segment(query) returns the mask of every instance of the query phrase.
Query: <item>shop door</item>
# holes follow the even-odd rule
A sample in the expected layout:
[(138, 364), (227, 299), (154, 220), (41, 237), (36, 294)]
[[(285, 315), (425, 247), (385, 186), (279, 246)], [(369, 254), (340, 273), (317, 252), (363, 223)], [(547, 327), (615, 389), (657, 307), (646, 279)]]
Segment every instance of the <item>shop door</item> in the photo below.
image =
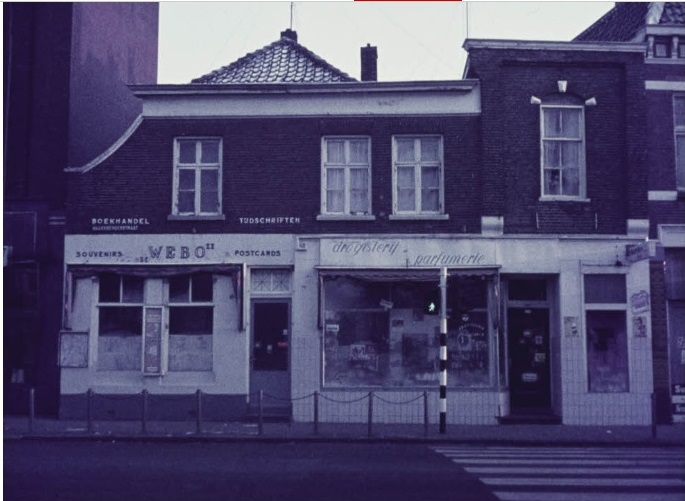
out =
[(508, 344), (510, 401), (512, 414), (524, 414), (551, 413), (550, 365), (549, 356), (549, 310), (545, 308), (508, 308)]
[(270, 405), (289, 405), (290, 393), (289, 359), (290, 305), (288, 301), (263, 301), (252, 301), (251, 322), (252, 328), (250, 390), (253, 394), (261, 390), (264, 394), (265, 402)]

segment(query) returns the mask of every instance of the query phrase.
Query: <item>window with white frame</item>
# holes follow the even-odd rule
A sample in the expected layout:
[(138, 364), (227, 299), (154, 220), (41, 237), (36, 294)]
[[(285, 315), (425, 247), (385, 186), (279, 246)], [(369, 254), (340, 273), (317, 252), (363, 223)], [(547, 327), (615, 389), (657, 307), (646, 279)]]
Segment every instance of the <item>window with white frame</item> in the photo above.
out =
[(626, 319), (627, 307), (626, 277), (622, 274), (584, 274), (584, 294), (587, 347), (588, 388), (590, 392), (602, 393), (629, 392), (628, 348), (627, 323)]
[(292, 271), (285, 269), (252, 269), (250, 273), (251, 279), (251, 292), (254, 294), (286, 294), (292, 292)]
[(121, 371), (126, 370), (141, 370), (142, 338), (142, 322), (144, 298), (144, 280), (138, 277), (119, 275), (111, 273), (106, 273), (99, 276), (98, 307), (98, 370), (104, 370)]
[(577, 199), (585, 197), (585, 157), (584, 108), (580, 106), (558, 105), (542, 105), (541, 110), (541, 190), (542, 198), (563, 199)]
[(196, 273), (170, 277), (168, 281), (169, 315), (169, 356), (168, 371), (211, 371), (213, 367), (212, 358), (212, 338), (214, 322), (213, 283), (213, 276), (209, 273)]
[(673, 99), (674, 121), (675, 145), (676, 184), (678, 190), (685, 191), (685, 95), (674, 95)]
[(221, 214), (221, 182), (222, 160), (222, 140), (217, 138), (176, 138), (175, 143), (174, 185), (173, 204), (173, 215), (182, 216), (215, 216)]
[(371, 215), (371, 189), (370, 170), (371, 166), (370, 153), (370, 137), (324, 137), (322, 141), (322, 190), (321, 211), (322, 215)]
[(395, 214), (417, 215), (424, 214), (430, 215), (443, 214), (443, 201), (444, 197), (443, 178), (443, 148), (441, 136), (393, 136), (393, 210)]

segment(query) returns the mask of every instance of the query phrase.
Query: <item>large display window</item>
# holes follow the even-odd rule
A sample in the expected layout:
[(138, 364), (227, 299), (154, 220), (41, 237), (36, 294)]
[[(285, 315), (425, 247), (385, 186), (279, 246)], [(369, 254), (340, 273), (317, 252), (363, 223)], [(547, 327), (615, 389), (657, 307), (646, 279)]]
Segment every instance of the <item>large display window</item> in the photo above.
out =
[[(324, 276), (322, 292), (324, 343), (323, 347), (324, 383), (326, 387), (359, 387), (404, 388), (435, 386), (439, 384), (440, 294), (436, 275), (434, 280), (386, 279), (380, 274), (370, 278), (359, 275)], [(454, 276), (448, 280), (447, 308), (448, 322), (448, 386), (464, 388), (490, 388), (495, 383), (495, 367), (490, 316), (488, 308), (489, 288), (493, 287), (492, 280), (484, 276)]]

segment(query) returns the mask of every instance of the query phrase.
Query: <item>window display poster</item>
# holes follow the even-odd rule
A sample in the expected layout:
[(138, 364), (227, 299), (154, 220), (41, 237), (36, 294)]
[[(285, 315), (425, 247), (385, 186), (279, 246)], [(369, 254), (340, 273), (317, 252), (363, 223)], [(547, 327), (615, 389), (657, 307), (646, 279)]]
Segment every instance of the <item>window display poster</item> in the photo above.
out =
[(145, 309), (144, 330), (145, 339), (144, 342), (144, 372), (147, 374), (161, 374), (161, 344), (162, 322), (162, 307), (150, 307)]

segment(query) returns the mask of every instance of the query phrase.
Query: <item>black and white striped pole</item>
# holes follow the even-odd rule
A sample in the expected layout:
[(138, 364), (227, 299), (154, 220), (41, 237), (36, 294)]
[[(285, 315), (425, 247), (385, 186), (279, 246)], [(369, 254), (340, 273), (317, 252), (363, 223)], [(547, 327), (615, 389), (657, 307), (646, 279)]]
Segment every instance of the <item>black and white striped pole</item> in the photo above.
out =
[(439, 431), (442, 435), (446, 433), (447, 395), (447, 268), (441, 268), (440, 273), (440, 291), (441, 295), (440, 300), (440, 357), (439, 363), (440, 377), (440, 386), (439, 395), (440, 401), (439, 406), (440, 410), (439, 421)]

